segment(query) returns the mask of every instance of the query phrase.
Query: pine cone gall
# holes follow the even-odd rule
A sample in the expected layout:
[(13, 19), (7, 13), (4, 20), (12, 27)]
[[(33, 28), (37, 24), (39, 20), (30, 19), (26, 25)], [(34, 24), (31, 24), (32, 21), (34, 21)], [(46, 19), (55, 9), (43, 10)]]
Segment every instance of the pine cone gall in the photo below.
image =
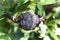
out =
[(18, 20), (19, 27), (25, 29), (26, 30), (30, 30), (35, 28), (39, 22), (39, 19), (37, 15), (29, 12), (25, 12), (27, 13), (22, 14), (19, 16), (17, 22)]

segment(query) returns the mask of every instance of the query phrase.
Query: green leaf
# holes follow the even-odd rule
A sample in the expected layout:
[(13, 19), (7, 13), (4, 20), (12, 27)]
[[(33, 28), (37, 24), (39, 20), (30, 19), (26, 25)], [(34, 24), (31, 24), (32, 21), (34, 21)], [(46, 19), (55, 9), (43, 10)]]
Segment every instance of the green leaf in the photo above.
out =
[(4, 14), (3, 11), (0, 10), (0, 17)]
[(4, 0), (3, 3), (4, 8), (6, 9), (10, 8), (10, 4), (9, 4), (8, 0)]
[(23, 11), (27, 9), (27, 6), (32, 2), (30, 1), (27, 2), (21, 5), (16, 8), (17, 11)]
[(28, 5), (28, 8), (31, 8), (29, 9), (35, 12), (35, 8), (36, 4), (34, 3), (30, 3), (30, 5)]
[(0, 21), (0, 31), (3, 32), (8, 33), (10, 28), (10, 24), (8, 23), (6, 18), (2, 18)]
[(54, 18), (53, 19), (54, 14), (52, 13), (48, 13), (50, 14), (46, 16), (47, 21), (46, 19), (47, 22), (53, 20)]
[(38, 15), (43, 16), (45, 16), (44, 6), (39, 4), (37, 5), (39, 10), (38, 11)]
[(3, 12), (4, 9), (2, 5), (4, 4), (0, 3), (0, 15), (1, 17), (4, 13), (3, 14), (4, 10)]
[(55, 30), (57, 26), (57, 24), (53, 21), (51, 21), (48, 25), (50, 29), (51, 27), (51, 30)]
[(12, 39), (13, 40), (20, 40), (23, 36), (24, 38), (24, 34), (20, 29), (18, 30), (17, 31), (10, 34)]
[(24, 37), (23, 37), (19, 40), (28, 40), (29, 36), (29, 33), (25, 32), (27, 33), (24, 33)]
[(55, 8), (55, 17), (56, 19), (60, 19), (60, 6), (59, 6)]
[(39, 4), (38, 2), (35, 7), (35, 14), (37, 14), (39, 16), (45, 16), (44, 6)]
[(58, 13), (55, 15), (55, 19), (60, 19), (60, 13)]
[(52, 25), (51, 21), (53, 21), (53, 14), (50, 13), (47, 17), (46, 15), (46, 21), (45, 22), (46, 24), (51, 23)]
[(55, 30), (57, 26), (56, 22), (53, 18), (54, 15), (53, 14), (49, 14), (47, 17), (47, 21), (46, 19), (45, 23), (48, 27), (49, 28), (52, 30)]
[(9, 37), (10, 36), (4, 33), (0, 32), (0, 40), (11, 40), (11, 38)]
[(53, 4), (57, 2), (56, 0), (40, 0), (40, 2), (38, 2), (42, 5), (46, 5)]
[(49, 31), (49, 32), (51, 36), (54, 40), (59, 40), (59, 39), (55, 33), (50, 30)]

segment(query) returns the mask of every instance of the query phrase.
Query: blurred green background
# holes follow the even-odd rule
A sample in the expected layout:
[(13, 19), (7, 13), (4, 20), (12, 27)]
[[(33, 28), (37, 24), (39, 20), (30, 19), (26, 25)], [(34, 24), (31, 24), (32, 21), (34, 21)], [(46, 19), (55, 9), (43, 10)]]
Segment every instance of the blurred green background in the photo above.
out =
[[(60, 0), (0, 0), (0, 40), (60, 40)], [(18, 15), (20, 15), (20, 14), (25, 12), (26, 11), (27, 11), (30, 10), (39, 16), (41, 16), (45, 18), (46, 20), (38, 25), (40, 26), (38, 27), (37, 27), (33, 30), (28, 30), (30, 31), (26, 30), (25, 30), (21, 28), (19, 28), (18, 24), (11, 20), (10, 17), (15, 17), (17, 20)]]

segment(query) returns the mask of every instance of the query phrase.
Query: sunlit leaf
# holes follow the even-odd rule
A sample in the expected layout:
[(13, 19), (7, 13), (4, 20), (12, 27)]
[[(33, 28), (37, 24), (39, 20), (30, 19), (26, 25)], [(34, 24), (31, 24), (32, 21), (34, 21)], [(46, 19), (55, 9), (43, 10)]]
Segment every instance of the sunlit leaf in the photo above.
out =
[(49, 31), (49, 32), (51, 36), (54, 40), (59, 40), (59, 39), (55, 33), (50, 30)]
[(43, 5), (53, 4), (57, 2), (56, 0), (40, 0), (40, 4)]
[(11, 40), (11, 38), (9, 37), (10, 36), (4, 33), (0, 32), (0, 40)]

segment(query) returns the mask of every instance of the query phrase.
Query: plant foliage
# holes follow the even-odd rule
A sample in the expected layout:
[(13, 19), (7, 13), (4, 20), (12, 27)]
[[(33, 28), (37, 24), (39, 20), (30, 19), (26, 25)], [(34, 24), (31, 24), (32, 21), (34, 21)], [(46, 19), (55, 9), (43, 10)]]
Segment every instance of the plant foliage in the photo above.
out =
[[(50, 40), (60, 40), (60, 37), (59, 36), (60, 36), (60, 34), (56, 34), (56, 30), (57, 28), (60, 28), (60, 3), (59, 3), (60, 1), (59, 0), (0, 0), (0, 40), (45, 40), (44, 38), (47, 36), (48, 36)], [(25, 30), (23, 28), (19, 28), (18, 24), (15, 22), (17, 20), (19, 15), (21, 15), (22, 13), (25, 13), (27, 11), (31, 10), (31, 12), (34, 12), (37, 16), (42, 17), (46, 20), (42, 21), (39, 23), (39, 26), (32, 30)], [(14, 19), (13, 21), (12, 19)], [(47, 38), (46, 40), (48, 40)], [(16, 20), (15, 19), (16, 19)], [(15, 20), (15, 21), (14, 20)], [(60, 30), (59, 31), (60, 31)]]

